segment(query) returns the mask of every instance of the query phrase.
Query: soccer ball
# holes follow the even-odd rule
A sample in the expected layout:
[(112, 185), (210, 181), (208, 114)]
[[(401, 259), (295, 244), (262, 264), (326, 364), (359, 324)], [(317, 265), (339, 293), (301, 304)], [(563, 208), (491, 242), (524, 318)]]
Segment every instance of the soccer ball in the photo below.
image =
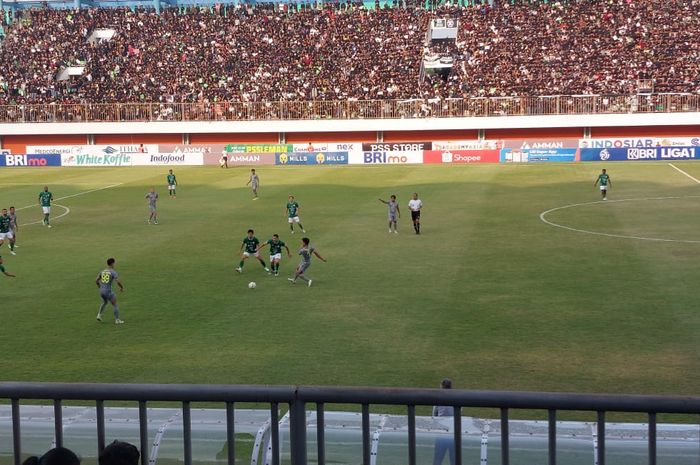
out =
[(256, 288), (256, 283), (254, 282), (250, 282), (248, 285), (249, 288), (252, 289)]

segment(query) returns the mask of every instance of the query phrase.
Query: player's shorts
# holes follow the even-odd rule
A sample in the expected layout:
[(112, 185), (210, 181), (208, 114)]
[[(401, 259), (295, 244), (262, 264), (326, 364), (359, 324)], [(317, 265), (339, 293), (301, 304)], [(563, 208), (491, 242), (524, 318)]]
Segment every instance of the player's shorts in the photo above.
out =
[(301, 275), (302, 274), (311, 266), (311, 263), (309, 262), (301, 262), (298, 267), (298, 271)]
[(103, 291), (105, 292), (100, 292), (100, 295), (103, 300), (111, 302), (115, 300), (116, 296), (114, 292), (110, 291)]
[(258, 184), (257, 183), (253, 183), (252, 182), (251, 187), (253, 190), (257, 190), (258, 186)]
[(0, 240), (10, 239), (10, 240), (14, 238), (13, 232), (11, 231), (9, 231), (5, 233), (0, 233)]
[(421, 213), (420, 210), (418, 211), (411, 211), (412, 220), (420, 220)]
[(270, 261), (277, 260), (281, 260), (282, 256), (282, 254), (280, 253), (276, 253), (278, 254), (270, 255)]
[(389, 214), (388, 216), (388, 220), (392, 222), (396, 222), (397, 220), (397, 214)]
[(168, 185), (168, 190), (174, 190), (176, 189), (176, 185)]
[(150, 212), (156, 212), (156, 205), (149, 205), (149, 208)]
[(256, 256), (254, 257), (259, 258), (259, 253), (257, 252), (250, 252), (244, 251), (243, 254), (244, 257)]
[(46, 214), (50, 214), (50, 209), (51, 207), (42, 206), (43, 213)]
[(606, 185), (600, 185), (600, 190), (602, 191), (606, 191), (608, 186)]
[(298, 223), (300, 222), (300, 218), (297, 216), (293, 216), (295, 217), (289, 217), (288, 219), (288, 223), (290, 224), (294, 223)]

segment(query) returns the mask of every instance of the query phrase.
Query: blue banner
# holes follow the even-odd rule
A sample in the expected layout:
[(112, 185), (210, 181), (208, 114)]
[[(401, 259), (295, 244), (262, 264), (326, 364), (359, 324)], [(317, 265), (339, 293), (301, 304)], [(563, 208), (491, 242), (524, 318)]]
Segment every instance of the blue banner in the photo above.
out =
[(347, 152), (292, 152), (288, 153), (280, 153), (276, 154), (275, 163), (277, 165), (319, 165), (342, 164), (348, 164), (349, 157)]
[(580, 148), (580, 161), (638, 161), (661, 160), (661, 161), (672, 160), (693, 159), (700, 158), (700, 147), (646, 147), (642, 148)]
[(509, 148), (501, 149), (500, 158), (500, 163), (526, 163), (549, 162), (570, 162), (575, 161), (577, 148), (531, 148), (525, 149)]
[(61, 166), (61, 154), (2, 154), (0, 157), (0, 166), (11, 167), (32, 167), (55, 166)]

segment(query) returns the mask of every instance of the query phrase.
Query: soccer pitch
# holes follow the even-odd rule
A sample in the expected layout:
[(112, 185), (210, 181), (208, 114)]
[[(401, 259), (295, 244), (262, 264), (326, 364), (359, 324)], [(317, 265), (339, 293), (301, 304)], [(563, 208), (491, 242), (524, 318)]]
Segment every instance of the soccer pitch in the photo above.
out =
[[(7, 269), (18, 278), (0, 277), (0, 378), (31, 381), (300, 384), (436, 387), (442, 377), (451, 376), (457, 388), (633, 393), (696, 394), (700, 379), (699, 334), (700, 184), (667, 164), (641, 163), (438, 166), (303, 167), (260, 167), (260, 198), (254, 201), (247, 186), (249, 168), (174, 168), (179, 182), (177, 200), (168, 199), (164, 168), (21, 168), (0, 170), (0, 207), (20, 207), (17, 256), (10, 255), (6, 244), (0, 248)], [(240, 243), (250, 227), (263, 243), (275, 232), (291, 247), (293, 258), (284, 256), (279, 277), (269, 276), (256, 261), (248, 260), (242, 275), (236, 274)], [(287, 282), (297, 263), (301, 234), (290, 235), (284, 206), (290, 193), (296, 196), (307, 235), (328, 263), (315, 259), (307, 274), (315, 280), (312, 287)], [(127, 291), (118, 295), (123, 325), (115, 326), (109, 305), (102, 324), (94, 320), (100, 301), (94, 279), (111, 256)], [(36, 196), (45, 184), (54, 194), (52, 229), (43, 228)], [(397, 194), (401, 210), (398, 235), (388, 234), (387, 207), (377, 200)], [(424, 201), (422, 235), (413, 234), (407, 203), (413, 191)], [(146, 191), (154, 185), (159, 194), (159, 225), (147, 225)], [(602, 202), (593, 183), (604, 165), (613, 180), (608, 202)], [(700, 180), (700, 163), (673, 163), (687, 174)]]

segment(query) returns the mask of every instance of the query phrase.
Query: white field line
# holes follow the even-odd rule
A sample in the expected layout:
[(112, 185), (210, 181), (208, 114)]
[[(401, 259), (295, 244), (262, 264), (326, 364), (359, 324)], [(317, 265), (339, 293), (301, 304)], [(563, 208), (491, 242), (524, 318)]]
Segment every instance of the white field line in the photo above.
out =
[[(100, 191), (116, 187), (121, 185), (124, 183), (116, 183), (104, 187), (81, 192), (61, 197), (55, 199), (53, 200), (58, 201)], [(53, 218), (53, 219), (57, 219), (66, 216), (71, 210), (67, 207), (56, 203), (55, 205), (65, 209), (66, 211), (62, 214)], [(35, 207), (40, 204), (36, 203), (34, 204), (18, 208), (15, 209), (18, 211), (23, 210)], [(19, 226), (24, 226), (42, 223), (42, 221), (35, 221), (37, 222), (23, 223)]]
[(567, 205), (553, 208), (542, 212), (539, 216), (540, 220), (546, 224), (555, 227), (575, 232), (587, 234), (607, 237), (629, 239), (662, 242), (687, 243), (697, 244), (700, 240), (687, 240), (659, 238), (625, 235), (613, 234), (579, 229), (552, 222), (545, 218), (550, 213), (560, 210), (582, 206), (601, 204), (607, 204), (637, 201), (668, 200), (690, 198), (700, 198), (700, 196), (671, 196), (669, 197), (643, 198), (635, 198), (605, 201), (596, 201)]
[(673, 164), (672, 163), (668, 163), (669, 167), (670, 166), (679, 172), (697, 183), (700, 184), (700, 180), (699, 180), (691, 175), (685, 171), (677, 167)]
[[(53, 206), (63, 208), (65, 211), (61, 214), (52, 218), (51, 217), (51, 221), (61, 218), (69, 214), (71, 210), (67, 206), (61, 205), (55, 202)], [(36, 221), (27, 223), (22, 223), (21, 226), (26, 226), (39, 224), (43, 224), (43, 220), (44, 219)]]

